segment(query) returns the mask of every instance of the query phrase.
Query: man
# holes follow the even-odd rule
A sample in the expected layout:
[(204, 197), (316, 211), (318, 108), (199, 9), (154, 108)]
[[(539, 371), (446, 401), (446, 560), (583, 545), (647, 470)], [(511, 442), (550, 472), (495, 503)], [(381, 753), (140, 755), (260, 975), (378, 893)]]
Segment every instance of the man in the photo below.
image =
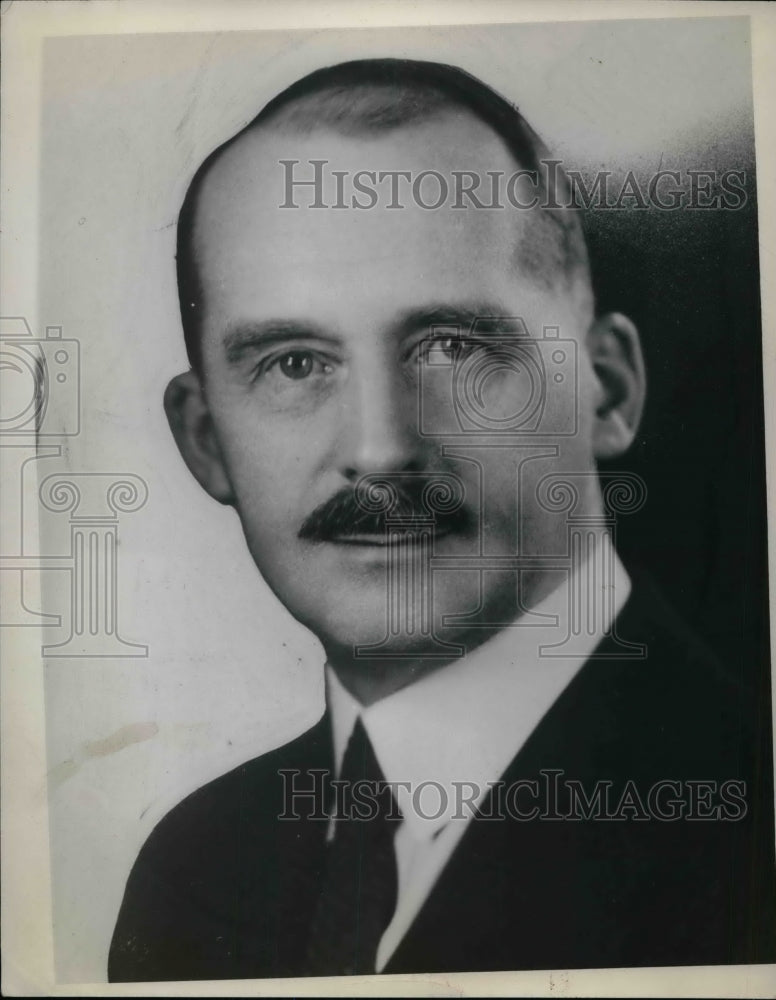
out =
[[(133, 869), (112, 942), (109, 977), (121, 981), (764, 961), (768, 952), (771, 849), (755, 784), (750, 705), (740, 685), (678, 621), (649, 583), (628, 575), (611, 545), (616, 496), (598, 473), (598, 462), (623, 454), (637, 433), (646, 382), (636, 329), (622, 314), (595, 315), (585, 242), (560, 171), (515, 108), (483, 84), (451, 66), (375, 59), (317, 71), (286, 90), (201, 166), (186, 196), (179, 223), (177, 279), (191, 370), (171, 381), (164, 403), (176, 441), (193, 475), (216, 501), (235, 507), (256, 566), (285, 607), (320, 638), (326, 654), (327, 711), (312, 731), (195, 792), (156, 827)], [(504, 185), (490, 202), (477, 186), (483, 178)]]

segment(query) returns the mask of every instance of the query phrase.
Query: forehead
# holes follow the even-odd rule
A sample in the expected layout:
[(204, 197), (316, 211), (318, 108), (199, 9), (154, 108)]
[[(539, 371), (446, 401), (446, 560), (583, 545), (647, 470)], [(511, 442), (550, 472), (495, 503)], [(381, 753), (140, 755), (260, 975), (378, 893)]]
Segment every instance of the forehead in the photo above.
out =
[[(504, 141), (468, 111), (451, 111), (435, 118), (375, 135), (341, 135), (325, 129), (306, 133), (256, 128), (229, 147), (213, 167), (200, 192), (194, 236), (196, 257), (204, 292), (203, 316), (219, 322), (242, 312), (278, 315), (314, 309), (318, 322), (332, 322), (347, 309), (388, 317), (390, 309), (422, 307), (426, 298), (500, 298), (518, 288), (523, 296), (539, 295), (547, 285), (515, 261), (539, 251), (535, 244), (548, 238), (535, 223), (537, 213), (508, 208), (483, 209), (466, 202), (464, 208), (453, 208), (453, 172), (466, 172), (479, 181), (479, 200), (489, 203), (490, 172), (501, 172), (505, 182), (518, 168)], [(438, 209), (423, 208), (412, 196), (412, 181), (424, 171), (436, 171), (449, 181), (452, 193)], [(361, 171), (361, 182), (375, 188), (378, 202), (367, 210), (351, 207), (354, 193), (363, 204), (370, 200), (355, 188)], [(311, 161), (320, 161), (321, 189), (295, 184), (290, 201), (298, 207), (287, 207), (289, 180), (313, 180), (316, 170)], [(420, 190), (423, 203), (432, 204), (439, 196), (438, 182), (428, 177)], [(391, 175), (396, 175), (401, 208), (391, 208)], [(314, 208), (317, 195), (325, 206)]]

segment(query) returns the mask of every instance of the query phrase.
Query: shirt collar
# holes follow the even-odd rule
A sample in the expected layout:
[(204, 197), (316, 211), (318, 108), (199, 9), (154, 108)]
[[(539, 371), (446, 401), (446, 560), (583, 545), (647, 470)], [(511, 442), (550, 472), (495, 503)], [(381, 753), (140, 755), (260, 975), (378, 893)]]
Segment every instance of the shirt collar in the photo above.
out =
[[(540, 721), (607, 632), (630, 594), (630, 578), (613, 549), (612, 576), (596, 587), (590, 565), (581, 564), (548, 597), (468, 655), (429, 674), (366, 708), (352, 697), (327, 664), (327, 700), (332, 720), (335, 768), (338, 774), (356, 720), (360, 716), (387, 782), (409, 783), (409, 788), (396, 785), (396, 795), (405, 820), (419, 839), (431, 838), (453, 818), (467, 819), (472, 807), (461, 808), (461, 796), (472, 798), (471, 784), (476, 787), (475, 802), (487, 792), (488, 784), (502, 775)], [(540, 654), (540, 647), (555, 646), (568, 632), (572, 592), (579, 608), (593, 600), (595, 628), (578, 636), (570, 655), (550, 656)]]

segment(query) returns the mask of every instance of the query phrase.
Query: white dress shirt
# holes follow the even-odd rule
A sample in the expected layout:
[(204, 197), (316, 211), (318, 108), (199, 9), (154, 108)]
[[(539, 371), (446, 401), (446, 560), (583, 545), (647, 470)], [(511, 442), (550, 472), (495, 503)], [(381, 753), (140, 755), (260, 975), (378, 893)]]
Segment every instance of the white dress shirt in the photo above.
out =
[[(583, 564), (541, 603), (466, 656), (432, 672), (366, 708), (349, 694), (328, 665), (326, 670), (327, 700), (332, 720), (335, 768), (338, 775), (355, 720), (360, 716), (387, 782), (410, 783), (396, 791), (403, 818), (394, 839), (398, 873), (397, 909), (379, 944), (375, 971), (381, 971), (411, 925), (464, 832), (474, 809), (504, 772), (544, 716), (608, 631), (630, 593), (630, 579), (612, 549), (611, 573), (597, 573), (589, 563)], [(566, 657), (547, 656), (547, 646), (556, 645), (565, 635), (575, 609), (588, 608), (587, 623)], [(463, 793), (471, 802), (461, 802), (461, 782), (471, 782), (480, 793), (477, 799), (467, 785)]]

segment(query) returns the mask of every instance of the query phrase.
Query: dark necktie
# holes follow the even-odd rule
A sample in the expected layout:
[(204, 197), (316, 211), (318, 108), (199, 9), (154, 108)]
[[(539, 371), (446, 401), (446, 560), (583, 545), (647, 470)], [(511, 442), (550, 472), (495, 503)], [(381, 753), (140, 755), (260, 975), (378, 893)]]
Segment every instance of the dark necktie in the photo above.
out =
[(308, 975), (374, 974), (378, 944), (395, 910), (398, 882), (393, 840), (401, 815), (379, 766), (364, 726), (358, 718), (342, 761), (340, 800), (345, 811), (334, 820), (334, 835), (327, 848), (326, 866), (308, 945)]

